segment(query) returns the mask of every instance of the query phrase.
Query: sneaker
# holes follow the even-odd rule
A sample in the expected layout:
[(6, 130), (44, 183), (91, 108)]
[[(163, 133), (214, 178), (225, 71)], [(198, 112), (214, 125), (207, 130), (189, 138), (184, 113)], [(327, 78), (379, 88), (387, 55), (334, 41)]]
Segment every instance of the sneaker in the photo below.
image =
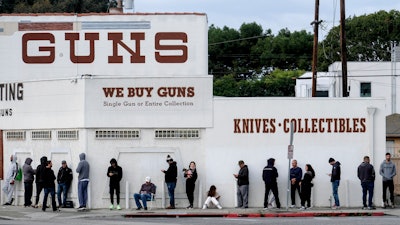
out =
[(269, 208), (268, 207), (264, 207), (263, 210), (268, 210)]
[(392, 203), (391, 208), (394, 209), (395, 207), (394, 203), (393, 205)]
[(110, 210), (113, 210), (114, 209), (114, 205), (112, 203), (109, 207)]
[(186, 207), (186, 209), (193, 209), (193, 205), (188, 205), (190, 206)]
[(165, 209), (175, 209), (175, 207), (173, 206), (169, 206)]
[(122, 210), (121, 209), (120, 205), (117, 205), (116, 209), (118, 210)]
[(144, 210), (147, 210), (149, 208), (145, 207), (144, 206)]
[(302, 207), (298, 210), (305, 210), (307, 209), (303, 206), (300, 206)]
[(367, 208), (369, 209), (367, 210), (373, 210), (377, 209), (373, 206), (371, 206)]
[(333, 206), (332, 208), (333, 210), (337, 210), (340, 209), (340, 206)]
[(365, 206), (364, 207), (363, 205), (362, 210), (367, 210), (369, 208)]
[(11, 205), (11, 203), (7, 202), (2, 205)]
[(139, 211), (140, 209), (141, 211), (141, 207), (139, 207), (135, 209)]
[(296, 206), (294, 204), (289, 207), (291, 208), (295, 208)]

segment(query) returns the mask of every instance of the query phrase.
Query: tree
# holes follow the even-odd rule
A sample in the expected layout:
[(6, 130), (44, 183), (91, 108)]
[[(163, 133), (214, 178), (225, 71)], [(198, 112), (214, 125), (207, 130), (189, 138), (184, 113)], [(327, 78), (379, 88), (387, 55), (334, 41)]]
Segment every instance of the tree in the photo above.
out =
[[(381, 11), (372, 14), (355, 17), (349, 17), (346, 21), (345, 31), (346, 29), (347, 55), (348, 61), (389, 61), (391, 57), (390, 51), (391, 41), (400, 41), (400, 12), (393, 10), (389, 12)], [(339, 25), (330, 30), (326, 38), (320, 43), (318, 61), (319, 59), (318, 71), (326, 70), (330, 64), (336, 61), (340, 61), (340, 44)]]

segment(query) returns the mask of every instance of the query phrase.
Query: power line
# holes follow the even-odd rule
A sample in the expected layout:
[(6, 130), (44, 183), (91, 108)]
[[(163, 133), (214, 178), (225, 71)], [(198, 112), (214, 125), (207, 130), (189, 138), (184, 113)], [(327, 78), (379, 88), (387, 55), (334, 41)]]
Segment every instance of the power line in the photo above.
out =
[(235, 42), (240, 41), (254, 39), (265, 37), (269, 36), (269, 34), (266, 34), (262, 35), (250, 37), (237, 39), (224, 41), (220, 42), (213, 43), (207, 44), (210, 46), (222, 44)]

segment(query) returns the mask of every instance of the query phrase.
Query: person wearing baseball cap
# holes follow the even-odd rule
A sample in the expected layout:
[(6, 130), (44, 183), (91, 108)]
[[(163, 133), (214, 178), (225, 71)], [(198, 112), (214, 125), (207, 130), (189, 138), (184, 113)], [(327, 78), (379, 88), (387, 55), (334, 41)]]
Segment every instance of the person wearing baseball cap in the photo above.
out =
[[(145, 210), (147, 210), (147, 201), (150, 201), (153, 193), (154, 195), (156, 192), (156, 187), (152, 182), (151, 184), (151, 179), (148, 175), (145, 179), (145, 183), (141, 186), (139, 193), (136, 193), (132, 196), (134, 197), (137, 208), (136, 210), (141, 210), (142, 208)], [(140, 200), (142, 200), (142, 204), (141, 205)], [(143, 203), (143, 207), (142, 205)]]
[[(68, 195), (68, 191), (72, 181), (73, 177), (73, 173), (71, 169), (68, 166), (65, 160), (62, 160), (61, 166), (59, 169), (57, 176), (57, 181), (58, 185), (57, 190), (58, 203), (60, 208), (65, 208), (66, 206), (66, 202)], [(60, 197), (63, 192), (63, 198)]]

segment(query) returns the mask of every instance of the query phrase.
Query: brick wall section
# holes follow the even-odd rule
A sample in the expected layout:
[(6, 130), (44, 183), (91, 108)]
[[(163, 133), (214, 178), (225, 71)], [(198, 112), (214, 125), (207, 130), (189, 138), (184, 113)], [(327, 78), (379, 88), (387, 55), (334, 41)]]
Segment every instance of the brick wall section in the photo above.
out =
[(48, 23), (40, 22), (37, 22), (33, 23), (19, 23), (18, 26), (19, 31), (34, 31), (53, 30), (73, 30), (73, 23), (71, 22), (54, 22)]

